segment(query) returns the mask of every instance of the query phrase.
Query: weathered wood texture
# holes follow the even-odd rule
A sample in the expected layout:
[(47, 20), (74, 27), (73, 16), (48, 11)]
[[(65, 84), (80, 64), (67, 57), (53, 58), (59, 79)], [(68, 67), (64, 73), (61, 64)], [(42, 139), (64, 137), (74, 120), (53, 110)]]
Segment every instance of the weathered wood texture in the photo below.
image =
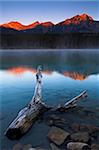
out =
[(37, 81), (35, 89), (34, 95), (30, 103), (18, 113), (18, 115), (15, 119), (10, 125), (6, 131), (5, 134), (8, 138), (13, 139), (18, 139), (24, 134), (28, 131), (35, 121), (39, 116), (39, 115), (43, 113), (49, 109), (41, 100), (42, 100), (41, 92), (42, 88), (42, 76), (40, 66), (37, 71), (36, 77)]
[(64, 104), (65, 105), (60, 105), (59, 103), (57, 110), (60, 111), (66, 111), (66, 110), (77, 106), (77, 103), (83, 98), (87, 97), (88, 93), (87, 95), (87, 91), (84, 91), (77, 96), (72, 99)]

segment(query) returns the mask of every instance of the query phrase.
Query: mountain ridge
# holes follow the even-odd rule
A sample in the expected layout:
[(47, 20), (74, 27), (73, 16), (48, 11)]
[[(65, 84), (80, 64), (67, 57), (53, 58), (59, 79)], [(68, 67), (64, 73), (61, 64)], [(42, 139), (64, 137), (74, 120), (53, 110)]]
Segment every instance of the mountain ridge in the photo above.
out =
[[(1, 38), (0, 47), (3, 49), (42, 49), (40, 48), (49, 49), (73, 49), (71, 48), (75, 49), (95, 48), (99, 48), (99, 21), (96, 21), (91, 17), (86, 14), (81, 14), (83, 15), (77, 15), (71, 18), (57, 24), (53, 24), (52, 22), (35, 22), (27, 26), (17, 22), (10, 22), (10, 26), (9, 24), (4, 24), (4, 26), (1, 25), (0, 30), (0, 34)], [(15, 25), (14, 27), (13, 29), (13, 25)]]
[(39, 21), (34, 22), (28, 25), (24, 25), (19, 22), (15, 21), (13, 21), (6, 23), (0, 25), (0, 27), (9, 28), (14, 29), (19, 31), (23, 30), (27, 30), (35, 28), (39, 26), (44, 27), (62, 26), (75, 25), (79, 25), (79, 24), (87, 22), (88, 24), (88, 22), (91, 23), (95, 21), (92, 17), (86, 14), (81, 14), (83, 15), (77, 15), (69, 19), (67, 19), (64, 21), (60, 22), (56, 24), (52, 23), (54, 22), (47, 21), (49, 22), (44, 22), (40, 23)]
[(11, 28), (11, 29), (20, 30), (24, 30), (33, 28), (40, 24), (38, 21), (37, 21), (33, 23), (28, 25), (24, 25), (19, 22), (15, 21), (11, 21), (11, 22), (0, 25), (0, 27)]
[(82, 22), (86, 21), (90, 21), (91, 22), (95, 20), (90, 16), (86, 14), (81, 14), (83, 15), (77, 15), (71, 18), (67, 19), (64, 21), (59, 23), (59, 24), (64, 25), (76, 24), (80, 24)]

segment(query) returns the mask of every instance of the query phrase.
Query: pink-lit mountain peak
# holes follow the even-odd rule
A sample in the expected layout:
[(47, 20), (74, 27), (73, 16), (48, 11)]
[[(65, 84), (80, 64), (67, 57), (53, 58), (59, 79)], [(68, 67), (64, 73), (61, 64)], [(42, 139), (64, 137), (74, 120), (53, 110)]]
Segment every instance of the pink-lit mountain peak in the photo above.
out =
[(12, 21), (13, 22), (6, 23), (0, 26), (7, 28), (12, 28), (17, 30), (21, 30), (21, 29), (23, 26), (21, 23)]
[(54, 24), (51, 22), (46, 22), (40, 23), (37, 21), (33, 23), (28, 25), (24, 25), (18, 22), (11, 21), (13, 22), (6, 23), (2, 25), (1, 26), (1, 27), (10, 28), (17, 30), (23, 30), (35, 28), (36, 26), (41, 25), (45, 27), (52, 27)]
[(40, 24), (45, 27), (50, 27), (54, 25), (53, 23), (49, 21), (50, 22), (44, 22)]
[(37, 22), (39, 21), (33, 23), (29, 25), (24, 25), (18, 22), (15, 22), (14, 21), (1, 25), (1, 27), (10, 28), (17, 30), (24, 30), (34, 28), (41, 23)]
[(61, 25), (65, 25), (66, 23), (66, 25), (73, 24), (79, 24), (80, 22), (91, 21), (89, 22), (94, 21), (92, 17), (86, 14), (81, 14), (83, 15), (77, 15), (69, 19), (67, 19), (61, 23), (63, 24)]
[[(11, 21), (13, 22), (6, 23), (2, 25), (0, 25), (0, 27), (11, 28), (17, 30), (25, 30), (34, 28), (38, 26), (39, 25), (46, 27), (51, 27), (55, 25), (53, 23), (49, 21), (50, 22), (45, 22), (39, 23), (38, 21), (36, 22), (31, 23), (33, 24), (26, 25), (20, 24), (22, 23)], [(67, 19), (64, 21), (57, 24), (58, 25), (65, 25), (76, 24), (80, 24), (82, 22), (88, 22), (86, 21), (91, 22), (93, 22), (94, 21), (92, 17), (86, 14), (81, 14), (83, 15), (77, 15), (69, 19)]]
[(87, 14), (83, 14), (79, 16), (83, 19), (81, 20), (88, 20), (93, 21), (93, 18)]
[(86, 20), (92, 20), (94, 19), (87, 14), (83, 14), (81, 15), (77, 15), (71, 18), (71, 19), (75, 19), (79, 20), (79, 19), (83, 21)]

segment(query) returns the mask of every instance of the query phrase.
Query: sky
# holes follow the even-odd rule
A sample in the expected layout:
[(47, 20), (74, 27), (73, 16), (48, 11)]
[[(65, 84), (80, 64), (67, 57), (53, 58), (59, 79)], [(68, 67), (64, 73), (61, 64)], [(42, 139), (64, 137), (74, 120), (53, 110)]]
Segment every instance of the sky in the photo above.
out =
[(99, 1), (93, 0), (80, 0), (78, 1), (72, 0), (66, 1), (68, 0), (62, 1), (64, 0), (58, 1), (60, 0), (54, 1), (50, 0), (50, 1), (45, 0), (45, 1), (38, 0), (34, 1), (33, 0), (29, 1), (27, 0), (23, 1), (25, 0), (18, 1), (20, 0), (14, 1), (15, 0), (8, 1), (4, 0), (0, 0), (0, 24), (6, 23), (12, 21), (16, 21), (21, 22), (21, 23), (26, 25), (32, 23), (36, 21), (43, 22), (50, 21), (54, 23), (57, 23), (62, 21), (66, 19), (74, 16), (80, 14), (86, 13), (91, 16), (96, 20), (99, 20)]

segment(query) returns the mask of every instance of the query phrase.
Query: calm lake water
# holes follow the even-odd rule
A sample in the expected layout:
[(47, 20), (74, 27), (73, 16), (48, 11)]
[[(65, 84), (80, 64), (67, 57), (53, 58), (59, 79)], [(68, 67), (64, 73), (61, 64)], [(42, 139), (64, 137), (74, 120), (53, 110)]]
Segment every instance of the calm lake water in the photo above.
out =
[(0, 64), (1, 64), (0, 69), (0, 131), (0, 142), (1, 149), (6, 148), (10, 150), (14, 144), (19, 143), (27, 144), (29, 143), (35, 146), (43, 145), (48, 143), (46, 136), (50, 128), (43, 123), (36, 123), (30, 131), (23, 137), (18, 141), (12, 141), (5, 137), (4, 133), (6, 129), (16, 116), (20, 109), (22, 109), (31, 99), (33, 95), (34, 91), (34, 87), (36, 82), (35, 77), (36, 69), (38, 65), (42, 65), (43, 71), (43, 100), (49, 105), (57, 106), (59, 103), (63, 103), (69, 100), (84, 90), (87, 90), (88, 94), (87, 98), (79, 103), (80, 106), (84, 106), (90, 110), (91, 110), (98, 114), (99, 112), (99, 51), (94, 49), (90, 51), (88, 50), (76, 50), (52, 51), (48, 51), (44, 50), (44, 51), (39, 50), (33, 51), (28, 50), (22, 51), (17, 50), (11, 51), (0, 51), (0, 57), (1, 55)]

